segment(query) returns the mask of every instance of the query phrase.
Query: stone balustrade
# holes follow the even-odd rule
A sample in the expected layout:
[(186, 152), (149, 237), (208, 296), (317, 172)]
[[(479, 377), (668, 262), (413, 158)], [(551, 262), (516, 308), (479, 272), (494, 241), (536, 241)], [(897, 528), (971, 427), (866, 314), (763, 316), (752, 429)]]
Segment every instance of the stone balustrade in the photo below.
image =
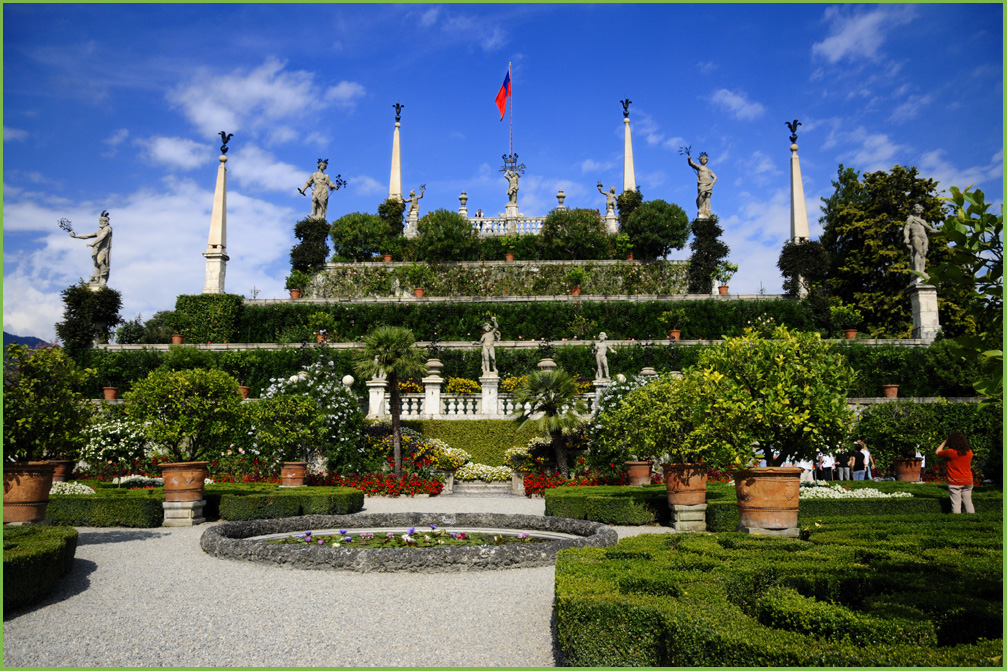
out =
[(519, 217), (468, 217), (480, 237), (490, 237), (508, 235), (538, 234), (544, 221), (545, 217), (517, 216)]

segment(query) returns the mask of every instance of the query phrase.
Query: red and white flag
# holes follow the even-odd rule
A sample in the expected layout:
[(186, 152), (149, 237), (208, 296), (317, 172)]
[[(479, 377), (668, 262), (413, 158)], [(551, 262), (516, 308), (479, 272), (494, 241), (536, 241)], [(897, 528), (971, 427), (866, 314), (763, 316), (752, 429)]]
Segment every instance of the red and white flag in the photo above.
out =
[(495, 102), (500, 112), (500, 120), (502, 121), (505, 115), (507, 99), (511, 94), (511, 82), (510, 71), (508, 70), (503, 83), (496, 96)]

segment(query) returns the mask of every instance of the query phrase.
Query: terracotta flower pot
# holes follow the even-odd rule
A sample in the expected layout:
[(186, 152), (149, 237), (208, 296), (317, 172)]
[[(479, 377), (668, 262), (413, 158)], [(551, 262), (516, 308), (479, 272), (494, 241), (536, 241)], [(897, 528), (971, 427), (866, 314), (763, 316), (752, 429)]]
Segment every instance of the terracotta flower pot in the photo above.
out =
[(204, 481), (208, 476), (207, 461), (196, 461), (194, 462), (184, 462), (164, 463), (160, 464), (164, 481), (165, 501), (173, 502), (182, 501), (197, 501), (203, 499)]
[(725, 285), (722, 285), (718, 287), (719, 295), (728, 295), (729, 286)]
[(633, 253), (631, 252), (629, 253), (627, 253), (626, 258), (627, 261), (633, 261), (634, 259)]
[(250, 393), (250, 387), (242, 385), (238, 387), (238, 391), (242, 398), (243, 399), (247, 399)]
[(857, 333), (857, 329), (843, 329), (844, 335), (846, 340), (855, 340)]
[(384, 254), (383, 257), (383, 262), (391, 262), (392, 260), (392, 255), (390, 254)]
[(289, 290), (291, 300), (292, 299), (299, 299), (301, 296), (302, 291), (295, 289), (290, 289), (292, 290)]
[(739, 522), (738, 531), (761, 532), (784, 535), (799, 535), (798, 520), (798, 510), (800, 478), (802, 471), (801, 467), (761, 467), (737, 471), (734, 475), (739, 514)]
[(571, 290), (571, 295), (574, 296), (579, 296), (581, 293), (581, 287), (579, 286), (573, 286)]
[(54, 465), (49, 462), (34, 461), (4, 464), (3, 473), (4, 492), (3, 497), (3, 523), (38, 523), (44, 521), (53, 479)]
[(629, 486), (638, 486), (649, 485), (651, 481), (651, 462), (647, 461), (626, 461), (625, 463), (629, 479)]
[(424, 296), (424, 289), (421, 287), (418, 287), (414, 288), (414, 296), (417, 298), (423, 298)]
[(703, 505), (706, 501), (707, 467), (701, 464), (680, 463), (676, 464), (663, 464), (663, 470), (669, 505)]
[(305, 477), (307, 473), (307, 462), (283, 462), (281, 469), (281, 486), (290, 487), (298, 487), (305, 486)]
[(50, 460), (49, 463), (53, 464), (54, 468), (52, 482), (65, 482), (70, 481), (76, 461), (69, 459), (62, 460)]
[(183, 340), (183, 336), (180, 334), (172, 334), (171, 339), (173, 345), (177, 345), (182, 344)]
[(673, 341), (680, 341), (681, 331), (677, 329), (670, 329), (669, 332), (669, 339)]
[(116, 400), (117, 398), (118, 387), (103, 387), (104, 400)]
[(897, 398), (898, 394), (899, 384), (889, 384), (887, 385), (881, 385), (884, 397), (887, 398)]
[(897, 458), (893, 460), (893, 464), (896, 480), (902, 482), (919, 482), (922, 465), (922, 458), (909, 457), (907, 458)]
[(506, 253), (505, 256), (505, 261), (508, 262), (513, 262), (514, 260), (514, 254), (512, 253)]
[(326, 341), (326, 337), (325, 334), (319, 333), (315, 334), (316, 338), (316, 342), (318, 343), (322, 343)]

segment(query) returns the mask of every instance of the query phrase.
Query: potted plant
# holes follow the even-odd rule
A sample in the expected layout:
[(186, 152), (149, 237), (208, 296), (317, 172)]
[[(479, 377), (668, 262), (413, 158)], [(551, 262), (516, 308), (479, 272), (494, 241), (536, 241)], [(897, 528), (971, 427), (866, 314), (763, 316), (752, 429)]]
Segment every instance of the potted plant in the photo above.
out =
[(84, 402), (82, 395), (75, 390), (84, 387), (93, 375), (91, 371), (79, 368), (61, 348), (53, 347), (31, 350), (23, 345), (12, 344), (4, 349), (4, 428), (3, 432), (4, 466), (3, 523), (35, 523), (44, 521), (55, 467), (48, 459), (75, 462), (84, 441), (84, 433), (92, 413), (92, 405)]
[(566, 280), (571, 288), (571, 295), (576, 296), (580, 295), (582, 286), (586, 281), (588, 274), (586, 270), (578, 265), (571, 268), (566, 275)]
[(515, 235), (506, 235), (500, 238), (501, 245), (505, 252), (505, 262), (514, 262), (514, 253), (517, 243), (517, 239)]
[(718, 263), (712, 277), (721, 284), (718, 288), (720, 295), (728, 295), (729, 283), (734, 274), (738, 271), (738, 266), (725, 260)]
[[(686, 374), (698, 380), (691, 389), (694, 417), (700, 418), (693, 439), (701, 443), (732, 446), (739, 469), (734, 475), (739, 509), (739, 531), (780, 535), (799, 535), (797, 516), (801, 468), (782, 465), (803, 460), (814, 460), (820, 450), (839, 443), (847, 433), (854, 417), (845, 396), (856, 375), (843, 356), (814, 332), (792, 332), (781, 326), (767, 339), (750, 327), (741, 337), (727, 338), (720, 344), (703, 349), (695, 366)], [(755, 466), (762, 458), (766, 466)]]
[(318, 311), (308, 315), (308, 327), (315, 333), (317, 342), (321, 343), (329, 340), (330, 335), (335, 333), (336, 320), (330, 313), (322, 311)]
[(281, 487), (303, 487), (309, 463), (312, 459), (319, 435), (324, 431), (323, 417), (317, 403), (308, 396), (292, 394), (283, 394), (259, 399), (246, 405), (246, 412), (254, 433), (255, 441), (260, 453), (278, 458), (281, 462)]
[(875, 405), (863, 414), (856, 432), (868, 445), (880, 471), (887, 472), (890, 466), (897, 481), (919, 482), (923, 458), (916, 455), (925, 453), (932, 456), (935, 448), (943, 437), (932, 419), (932, 413), (922, 404), (917, 404), (910, 401), (895, 401), (897, 402)]
[(678, 341), (681, 335), (681, 328), (686, 324), (687, 313), (684, 305), (676, 304), (672, 304), (669, 308), (660, 315), (658, 319), (669, 331), (669, 340)]
[(160, 464), (164, 477), (165, 498), (166, 502), (188, 502), (202, 500), (209, 456), (220, 452), (243, 434), (241, 408), (242, 404), (236, 379), (222, 370), (197, 369), (177, 370), (155, 369), (124, 395), (127, 417), (142, 423), (148, 440), (162, 447), (167, 461)]
[(861, 313), (853, 306), (844, 304), (839, 300), (828, 306), (833, 323), (839, 326), (843, 331), (846, 340), (855, 340), (857, 333), (857, 329), (862, 322), (863, 318)]
[(290, 273), (286, 279), (285, 283), (285, 287), (290, 293), (291, 300), (300, 298), (311, 280), (311, 275), (305, 272), (294, 269)]
[(414, 262), (400, 270), (400, 274), (404, 279), (407, 285), (414, 287), (414, 295), (418, 298), (424, 297), (424, 286), (429, 286), (433, 283), (434, 277), (434, 273), (427, 265)]
[(628, 234), (624, 233), (621, 233), (616, 236), (615, 243), (617, 254), (620, 256), (624, 256), (627, 261), (633, 261), (633, 252), (634, 246)]
[(175, 345), (179, 345), (183, 343), (183, 338), (184, 332), (187, 326), (187, 320), (185, 315), (177, 311), (171, 311), (164, 314), (163, 321), (171, 332), (171, 344)]

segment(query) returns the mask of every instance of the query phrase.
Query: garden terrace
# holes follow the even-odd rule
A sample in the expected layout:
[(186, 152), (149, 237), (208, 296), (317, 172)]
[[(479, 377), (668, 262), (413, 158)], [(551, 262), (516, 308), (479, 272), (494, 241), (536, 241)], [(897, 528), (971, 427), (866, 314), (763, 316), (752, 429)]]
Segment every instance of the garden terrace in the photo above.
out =
[[(225, 523), (208, 528), (201, 537), (200, 546), (209, 554), (221, 558), (274, 564), (292, 568), (370, 572), (444, 572), (531, 567), (552, 565), (559, 550), (578, 547), (603, 547), (614, 545), (618, 539), (617, 532), (606, 525), (582, 521), (526, 515), (510, 515), (487, 513), (436, 514), (432, 513), (375, 513), (337, 516), (315, 515), (283, 519)], [(475, 530), (479, 528), (542, 531), (573, 536), (531, 544), (512, 544), (500, 546), (457, 546), (426, 548), (365, 548), (270, 544), (252, 537), (324, 529), (390, 529), (412, 527), (422, 528), (431, 525), (444, 528), (458, 527)]]
[(822, 516), (804, 528), (801, 540), (770, 538), (731, 533), (709, 534), (644, 535), (622, 540), (616, 547), (570, 550), (559, 554), (556, 569), (555, 618), (558, 642), (568, 666), (1000, 666), (1002, 662), (1002, 516), (998, 510), (976, 515), (880, 515), (870, 517), (870, 525), (857, 515)]

